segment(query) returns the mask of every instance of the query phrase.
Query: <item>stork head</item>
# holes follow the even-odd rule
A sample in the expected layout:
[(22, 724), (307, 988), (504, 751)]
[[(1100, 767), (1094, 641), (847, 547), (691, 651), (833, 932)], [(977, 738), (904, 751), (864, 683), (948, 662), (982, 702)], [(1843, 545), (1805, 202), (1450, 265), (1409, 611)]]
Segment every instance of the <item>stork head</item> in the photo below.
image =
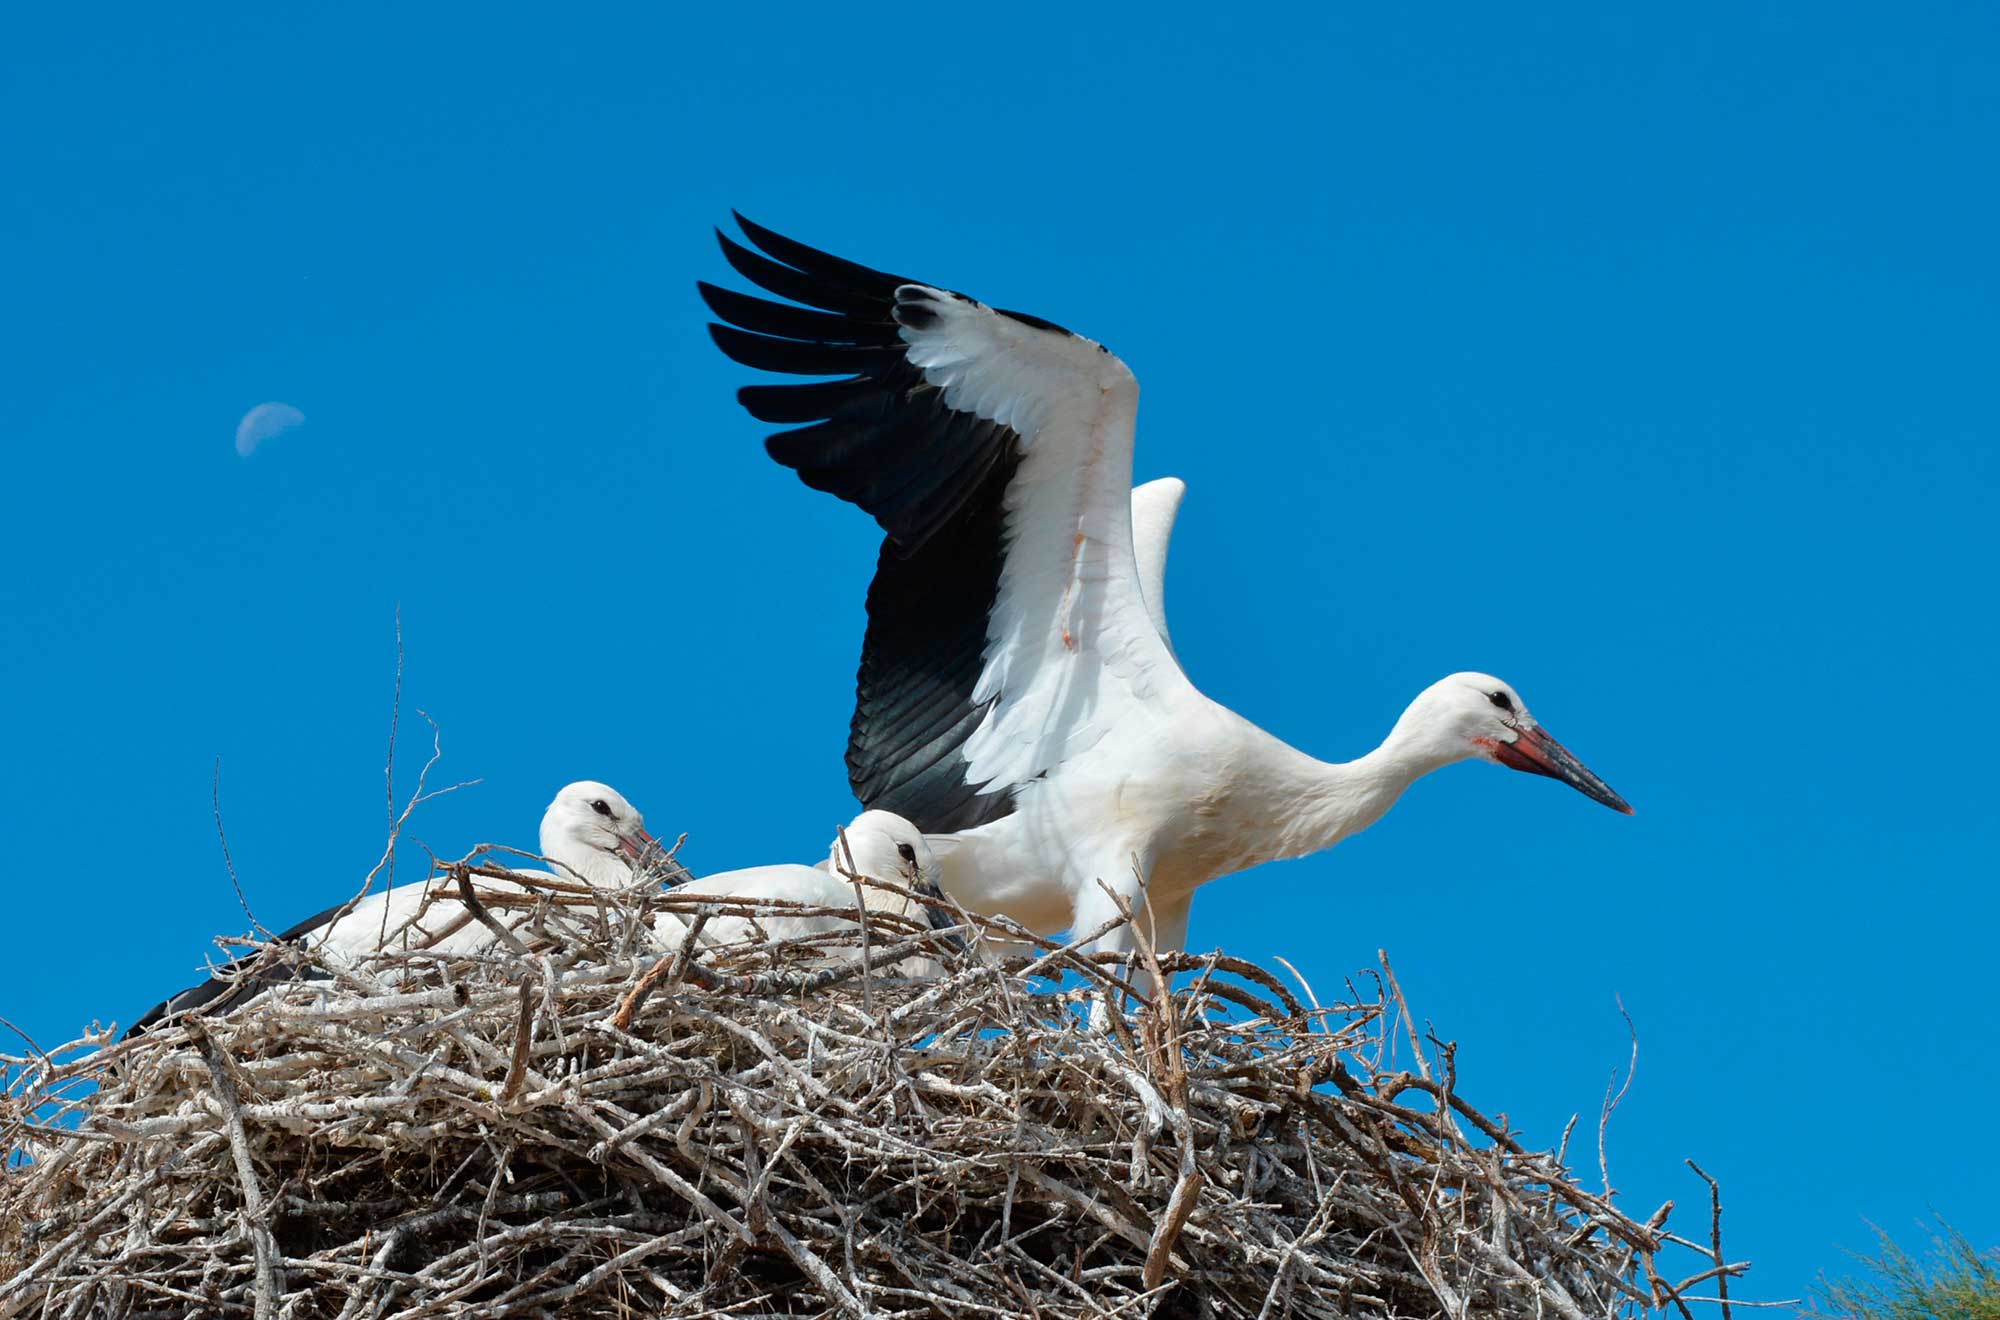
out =
[(1404, 715), (1410, 736), (1442, 762), (1478, 757), (1509, 768), (1558, 779), (1596, 801), (1630, 816), (1632, 807), (1538, 724), (1517, 692), (1501, 679), (1475, 671), (1450, 675), (1423, 692)]
[[(884, 810), (869, 810), (856, 817), (835, 840), (828, 861), (829, 874), (842, 878), (861, 876), (900, 886), (926, 898), (943, 899), (938, 883), (939, 864), (923, 833), (904, 817)], [(927, 905), (884, 890), (863, 885), (858, 888), (862, 905), (872, 911), (885, 911), (942, 930), (951, 927), (956, 919), (948, 909)], [(944, 970), (933, 958), (913, 957), (902, 962), (905, 975), (928, 977), (942, 975)], [(954, 932), (944, 937), (945, 944), (962, 953), (967, 947), (965, 937)]]
[(646, 831), (641, 813), (611, 787), (594, 781), (581, 781), (564, 786), (547, 808), (540, 827), (541, 854), (594, 883), (628, 884), (636, 865), (655, 841)]
[(894, 884), (929, 895), (936, 895), (937, 862), (921, 831), (904, 817), (882, 810), (869, 810), (856, 817), (844, 830), (845, 844), (837, 837), (830, 853), (829, 870), (834, 876), (857, 874)]

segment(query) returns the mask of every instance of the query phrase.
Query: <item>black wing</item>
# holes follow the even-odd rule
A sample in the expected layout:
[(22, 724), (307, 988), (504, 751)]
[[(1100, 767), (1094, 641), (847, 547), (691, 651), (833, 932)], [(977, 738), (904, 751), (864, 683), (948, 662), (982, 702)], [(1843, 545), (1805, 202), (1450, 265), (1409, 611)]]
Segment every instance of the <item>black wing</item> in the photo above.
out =
[[(328, 979), (323, 971), (311, 965), (258, 952), (232, 959), (205, 981), (180, 992), (149, 1010), (128, 1029), (123, 1038), (129, 1040), (147, 1031), (165, 1019), (191, 1012), (213, 1013), (223, 1011), (265, 987), (294, 981)], [(354, 907), (351, 899), (308, 918), (272, 938), (274, 944), (295, 944), (314, 931), (338, 918)], [(262, 957), (267, 964), (253, 969), (248, 967)]]
[[(868, 618), (847, 755), (850, 784), (862, 805), (900, 813), (929, 834), (951, 833), (999, 819), (1014, 810), (1012, 790), (979, 793), (965, 780), (962, 748), (992, 703), (973, 704), (1005, 547), (1004, 495), (1021, 459), (1020, 436), (1011, 428), (950, 407), (907, 358), (899, 324), (922, 325), (932, 314), (918, 289), (898, 299), (898, 287), (922, 283), (870, 269), (774, 234), (738, 216), (738, 223), (762, 255), (718, 233), (725, 258), (736, 271), (764, 290), (804, 306), (791, 306), (700, 283), (701, 295), (722, 322), (709, 327), (718, 346), (735, 361), (767, 371), (842, 378), (817, 383), (745, 386), (738, 398), (758, 420), (799, 425), (769, 437), (766, 451), (813, 488), (830, 492), (872, 514), (886, 533), (867, 597)], [(1022, 314), (1002, 313), (1043, 329), (1061, 328)]]

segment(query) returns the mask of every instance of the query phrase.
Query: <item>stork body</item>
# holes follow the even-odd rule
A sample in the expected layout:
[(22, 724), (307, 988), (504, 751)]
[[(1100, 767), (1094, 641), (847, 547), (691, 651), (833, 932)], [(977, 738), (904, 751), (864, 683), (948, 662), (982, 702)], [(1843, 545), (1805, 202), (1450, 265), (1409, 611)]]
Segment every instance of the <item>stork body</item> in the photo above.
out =
[[(801, 426), (771, 436), (766, 449), (808, 484), (861, 506), (883, 527), (847, 757), (851, 784), (864, 805), (902, 813), (931, 836), (945, 890), (971, 910), (1009, 915), (1038, 932), (1097, 930), (1125, 905), (1150, 912), (1151, 940), (1164, 951), (1183, 947), (1192, 893), (1219, 875), (1328, 847), (1377, 820), (1420, 775), (1474, 756), (1558, 778), (1622, 812), (1626, 803), (1543, 732), (1509, 686), (1482, 673), (1453, 674), (1420, 693), (1377, 749), (1344, 764), (1310, 758), (1201, 694), (1182, 671), (1167, 640), (1160, 575), (1179, 490), (1129, 492), (1138, 388), (1130, 369), (1101, 345), (1033, 316), (991, 308), (957, 293), (841, 260), (737, 218), (759, 253), (722, 237), (725, 256), (740, 274), (798, 307), (704, 285), (717, 345), (741, 363), (766, 370), (843, 379), (745, 388), (739, 396), (753, 417)], [(1111, 932), (1100, 947), (1124, 952), (1134, 937), (1130, 926)]]
[[(675, 886), (672, 894), (753, 900), (774, 900), (825, 908), (852, 909), (859, 906), (924, 923), (933, 921), (934, 911), (900, 894), (851, 879), (855, 877), (884, 881), (930, 897), (939, 897), (936, 860), (922, 833), (912, 823), (892, 813), (873, 809), (858, 816), (834, 842), (828, 860), (818, 865), (776, 864), (718, 873)], [(713, 916), (701, 927), (702, 946), (725, 947), (753, 941), (785, 942), (854, 928), (855, 918), (838, 915), (795, 913), (777, 910), (757, 915), (724, 913)], [(666, 949), (677, 949), (686, 938), (688, 917), (684, 912), (662, 912), (654, 918), (653, 934)], [(934, 960), (909, 958), (901, 966), (908, 975), (927, 976), (939, 974)]]
[[(425, 951), (449, 957), (480, 953), (498, 943), (498, 936), (476, 919), (456, 895), (456, 886), (446, 877), (435, 874), (422, 883), (373, 894), (352, 905), (329, 909), (280, 937), (348, 959), (386, 951)], [(522, 871), (527, 883), (480, 877), (480, 890), (499, 893), (533, 893), (533, 880), (580, 881), (595, 888), (618, 889), (634, 883), (634, 866), (652, 842), (638, 810), (607, 784), (581, 780), (562, 789), (546, 809), (539, 832), (541, 855), (558, 866), (558, 872)], [(517, 926), (533, 915), (528, 908), (489, 908), (489, 914), (505, 927)]]
[[(483, 952), (498, 942), (498, 937), (466, 908), (438, 875), (424, 882), (379, 892), (319, 912), (276, 936), (273, 943), (298, 945), (347, 961), (379, 952), (422, 950), (449, 957)], [(559, 866), (563, 873), (523, 872), (524, 876), (616, 889), (634, 882), (634, 865), (652, 843), (639, 812), (616, 791), (595, 781), (580, 781), (562, 788), (543, 814), (539, 838), (542, 855)], [(269, 984), (317, 975), (306, 965), (277, 966), (245, 977), (242, 959), (236, 959), (203, 982), (154, 1007), (129, 1029), (128, 1037), (145, 1031), (164, 1018), (195, 1010), (216, 1011)], [(506, 928), (517, 925), (532, 913), (526, 908), (499, 908), (488, 913)], [(527, 892), (521, 883), (481, 878), (483, 890)]]

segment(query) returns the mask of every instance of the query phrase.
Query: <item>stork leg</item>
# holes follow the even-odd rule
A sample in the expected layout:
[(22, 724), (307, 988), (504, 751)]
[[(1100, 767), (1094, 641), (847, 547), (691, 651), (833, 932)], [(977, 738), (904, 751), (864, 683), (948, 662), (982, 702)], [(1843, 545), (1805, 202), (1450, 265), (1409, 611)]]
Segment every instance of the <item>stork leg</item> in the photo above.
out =
[[(1154, 898), (1148, 905), (1150, 920), (1148, 936), (1156, 956), (1180, 952), (1185, 949), (1190, 916), (1192, 894), (1174, 898)], [(1167, 988), (1163, 985), (1155, 985), (1152, 992), (1157, 995)]]
[[(1138, 958), (1140, 948), (1135, 925), (1150, 921), (1145, 889), (1146, 865), (1134, 851), (1124, 850), (1121, 864), (1094, 868), (1083, 873), (1090, 877), (1078, 890), (1074, 905), (1073, 930), (1078, 935), (1094, 931), (1130, 912), (1134, 919), (1122, 922), (1099, 937), (1084, 951), (1097, 954), (1108, 953), (1120, 956), (1119, 967), (1130, 972)], [(1092, 1010), (1092, 1026), (1099, 1030), (1107, 1029), (1109, 1016), (1115, 1009), (1108, 991), (1100, 995)]]

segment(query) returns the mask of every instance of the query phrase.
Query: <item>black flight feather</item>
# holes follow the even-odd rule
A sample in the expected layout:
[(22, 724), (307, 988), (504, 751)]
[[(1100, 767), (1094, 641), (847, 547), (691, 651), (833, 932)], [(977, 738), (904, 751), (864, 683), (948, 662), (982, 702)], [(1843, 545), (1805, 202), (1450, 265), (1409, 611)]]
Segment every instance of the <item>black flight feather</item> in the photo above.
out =
[[(724, 258), (737, 273), (784, 304), (702, 283), (698, 291), (722, 323), (710, 329), (721, 351), (744, 365), (777, 373), (844, 377), (820, 382), (745, 386), (738, 397), (753, 418), (788, 427), (766, 439), (767, 451), (808, 485), (855, 504), (874, 517), (886, 533), (866, 600), (868, 616), (847, 755), (850, 783), (863, 805), (902, 813), (928, 834), (952, 833), (1002, 818), (1014, 809), (1011, 787), (985, 794), (966, 781), (963, 746), (985, 718), (991, 702), (973, 703), (1005, 552), (1005, 493), (1021, 461), (1021, 436), (1007, 426), (951, 409), (907, 357), (901, 329), (925, 329), (938, 319), (936, 286), (866, 267), (737, 217), (751, 248), (717, 231)], [(1019, 323), (1057, 333), (1070, 333), (1036, 316), (1002, 311)]]

